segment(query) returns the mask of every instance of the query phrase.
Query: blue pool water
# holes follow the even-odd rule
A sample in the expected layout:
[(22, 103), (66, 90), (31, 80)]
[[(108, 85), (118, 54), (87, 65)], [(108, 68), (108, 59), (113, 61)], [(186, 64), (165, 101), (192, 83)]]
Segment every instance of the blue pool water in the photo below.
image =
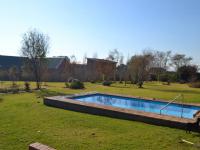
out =
[[(95, 103), (97, 104), (111, 106), (120, 108), (131, 109), (141, 111), (149, 112), (153, 113), (160, 114), (160, 109), (168, 103), (165, 102), (155, 101), (140, 99), (134, 98), (130, 98), (119, 96), (113, 96), (102, 94), (89, 94), (91, 95), (78, 96), (74, 96), (72, 99), (84, 102)], [(181, 113), (183, 118), (193, 118), (193, 116), (199, 109), (200, 111), (200, 107), (187, 105), (174, 104), (170, 103), (166, 108), (161, 111), (161, 114), (179, 117), (181, 117)]]

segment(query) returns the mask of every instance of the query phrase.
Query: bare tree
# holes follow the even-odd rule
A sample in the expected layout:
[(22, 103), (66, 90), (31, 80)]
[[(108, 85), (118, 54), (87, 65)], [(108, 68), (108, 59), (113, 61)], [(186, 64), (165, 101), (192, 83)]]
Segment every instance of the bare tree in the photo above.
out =
[(117, 49), (113, 49), (115, 50), (110, 51), (108, 55), (107, 60), (113, 61), (117, 62), (118, 65), (120, 58), (120, 53)]
[(77, 63), (77, 60), (75, 55), (71, 55), (73, 56), (70, 56), (70, 63), (75, 64)]
[(121, 54), (119, 58), (119, 65), (117, 67), (117, 73), (119, 77), (119, 81), (122, 82), (122, 79), (125, 73), (127, 68), (125, 64), (124, 66), (123, 59), (124, 61), (124, 56)]
[(98, 58), (98, 56), (97, 52), (95, 52), (92, 57), (93, 58)]
[(119, 65), (120, 65), (124, 64), (124, 57), (122, 53), (121, 54), (119, 58)]
[(159, 68), (167, 69), (169, 60), (170, 60), (171, 52), (171, 51), (164, 52), (162, 51), (156, 51), (154, 55), (154, 58), (155, 66)]
[(9, 71), (9, 77), (12, 82), (13, 87), (14, 86), (16, 81), (18, 80), (19, 74), (18, 70), (16, 66), (14, 66), (10, 68)]
[(71, 77), (74, 78), (75, 74), (75, 67), (77, 63), (77, 59), (76, 59), (75, 55), (71, 55), (73, 56), (70, 56), (70, 63), (68, 67), (69, 67), (69, 72)]
[(87, 54), (85, 53), (83, 57), (83, 64), (86, 64), (87, 62)]
[(68, 78), (69, 78), (71, 71), (70, 73), (71, 69), (70, 66), (71, 68), (70, 64), (71, 66), (70, 61), (68, 57), (65, 57), (64, 60), (63, 67), (61, 71), (62, 80), (64, 80), (66, 84), (67, 81), (68, 83)]
[(150, 70), (150, 65), (152, 61), (152, 56), (149, 54), (146, 53), (142, 55), (138, 55), (132, 56), (132, 57), (128, 63), (128, 68), (133, 80), (134, 80), (134, 82), (138, 84), (139, 88), (141, 88), (143, 84), (143, 83), (146, 79), (148, 74), (149, 68)]
[(164, 52), (162, 51), (155, 51), (153, 55), (154, 57), (154, 59), (152, 69), (153, 72), (157, 77), (158, 82), (160, 79), (160, 74), (164, 73), (168, 69), (170, 57), (171, 55), (171, 51)]
[[(120, 78), (120, 82), (121, 82), (122, 74), (123, 70), (124, 72), (123, 68), (124, 70), (123, 61), (124, 57), (122, 53), (120, 53), (117, 49), (113, 49), (115, 50), (110, 51), (107, 58), (105, 59), (116, 62), (117, 66), (118, 67), (117, 72)], [(114, 80), (116, 80), (116, 71), (114, 74)], [(119, 67), (120, 66), (122, 67)]]
[(24, 34), (22, 42), (21, 52), (22, 56), (28, 57), (27, 58), (27, 62), (29, 65), (34, 75), (35, 80), (37, 89), (40, 89), (41, 87), (41, 81), (43, 73), (42, 69), (45, 61), (46, 56), (48, 52), (49, 42), (49, 38), (48, 36), (41, 33), (35, 29), (33, 30), (31, 30)]
[(192, 60), (192, 58), (190, 57), (186, 57), (186, 55), (184, 54), (175, 54), (175, 55), (171, 57), (171, 61), (173, 66), (174, 64), (176, 71), (180, 68), (180, 67), (189, 65)]

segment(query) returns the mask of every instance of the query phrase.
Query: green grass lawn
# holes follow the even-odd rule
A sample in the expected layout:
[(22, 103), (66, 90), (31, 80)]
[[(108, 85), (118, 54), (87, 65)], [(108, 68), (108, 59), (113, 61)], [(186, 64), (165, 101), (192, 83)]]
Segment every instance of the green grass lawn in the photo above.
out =
[[(67, 94), (77, 93), (91, 91), (95, 91), (109, 93), (115, 93), (120, 94), (164, 99), (169, 100), (178, 94), (183, 93), (185, 98), (184, 102), (191, 102), (200, 103), (200, 89), (189, 88), (186, 84), (173, 84), (169, 86), (154, 82), (145, 83), (145, 84), (143, 89), (139, 89), (135, 86), (131, 85), (124, 86), (123, 84), (115, 84), (110, 87), (105, 87), (99, 84), (86, 83), (86, 89), (82, 90), (74, 90), (63, 88), (65, 83), (47, 83), (46, 90), (39, 91), (31, 93), (14, 94), (0, 95), (0, 150), (14, 150), (12, 149), (20, 150), (27, 149), (29, 144), (37, 141), (48, 145), (58, 149), (58, 150), (73, 149), (84, 149), (88, 150), (101, 149), (148, 149), (170, 149), (178, 149), (182, 150), (195, 149), (194, 147), (180, 142), (181, 138), (197, 143), (200, 142), (200, 134), (196, 133), (188, 134), (182, 130), (146, 124), (139, 122), (123, 120), (100, 116), (92, 115), (50, 107), (43, 105), (42, 96), (46, 95)], [(10, 82), (6, 82), (3, 86), (9, 86)], [(22, 82), (18, 83), (23, 86)], [(34, 83), (31, 83), (33, 88)]]

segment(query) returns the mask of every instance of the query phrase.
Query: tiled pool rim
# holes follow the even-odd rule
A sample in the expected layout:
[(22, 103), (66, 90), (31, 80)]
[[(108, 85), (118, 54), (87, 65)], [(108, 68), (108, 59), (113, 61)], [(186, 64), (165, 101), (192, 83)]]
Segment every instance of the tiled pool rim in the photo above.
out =
[[(119, 96), (129, 98), (136, 98), (153, 101), (165, 102), (169, 102), (169, 101), (157, 99), (143, 98), (141, 97), (127, 96), (116, 94), (101, 93), (97, 92), (91, 92), (93, 93), (73, 94), (75, 95), (65, 96), (61, 96), (45, 97), (44, 99), (44, 103), (45, 105), (63, 109), (75, 111), (92, 114), (105, 116), (122, 119), (130, 120), (139, 121), (151, 124), (165, 126), (183, 129), (185, 129), (187, 123), (193, 123), (196, 121), (197, 117), (200, 117), (200, 113), (197, 114), (194, 118), (190, 119), (164, 115), (157, 114), (153, 113), (134, 110), (120, 108), (92, 103), (77, 101), (76, 101), (71, 98), (78, 96), (85, 96), (93, 94), (103, 94), (113, 96)], [(182, 103), (180, 104), (195, 106), (200, 106), (200, 104), (188, 103)], [(172, 103), (179, 104), (181, 103), (175, 102)]]

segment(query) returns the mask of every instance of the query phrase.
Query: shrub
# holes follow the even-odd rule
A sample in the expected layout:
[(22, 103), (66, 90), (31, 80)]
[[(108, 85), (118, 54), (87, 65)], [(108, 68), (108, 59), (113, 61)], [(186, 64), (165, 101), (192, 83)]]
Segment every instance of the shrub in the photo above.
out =
[(105, 86), (109, 86), (113, 83), (110, 81), (103, 81), (102, 85), (103, 84)]
[(169, 77), (168, 74), (161, 74), (159, 78), (160, 78), (160, 81), (164, 82), (168, 82), (169, 81)]
[(92, 83), (96, 83), (96, 81), (94, 80), (89, 81)]
[(80, 81), (76, 79), (77, 80), (73, 80), (70, 85), (70, 88), (73, 89), (83, 89), (84, 87), (84, 86), (83, 82), (80, 82)]
[(26, 82), (24, 83), (25, 91), (30, 91), (30, 83), (29, 82)]
[(167, 75), (169, 75), (169, 78), (170, 82), (177, 82), (178, 78), (177, 80), (177, 74), (175, 73), (171, 73)]
[(138, 85), (139, 88), (144, 88), (142, 87), (143, 85), (143, 81), (138, 81), (137, 85)]
[(183, 80), (180, 80), (179, 83), (181, 84), (185, 84), (187, 82)]
[(0, 88), (0, 93), (7, 93), (8, 92), (7, 88)]
[(188, 85), (191, 87), (196, 88), (200, 88), (200, 82), (193, 82)]
[(12, 93), (18, 93), (19, 91), (19, 86), (15, 83), (13, 83), (11, 87), (12, 88), (10, 88)]
[(119, 81), (119, 84), (122, 84), (123, 82), (124, 81)]
[(30, 83), (29, 82), (25, 82), (24, 85), (25, 91), (29, 92), (30, 90)]
[(4, 101), (3, 100), (2, 96), (1, 98), (0, 96), (0, 102)]
[(67, 82), (65, 82), (65, 88), (69, 88), (69, 83)]

